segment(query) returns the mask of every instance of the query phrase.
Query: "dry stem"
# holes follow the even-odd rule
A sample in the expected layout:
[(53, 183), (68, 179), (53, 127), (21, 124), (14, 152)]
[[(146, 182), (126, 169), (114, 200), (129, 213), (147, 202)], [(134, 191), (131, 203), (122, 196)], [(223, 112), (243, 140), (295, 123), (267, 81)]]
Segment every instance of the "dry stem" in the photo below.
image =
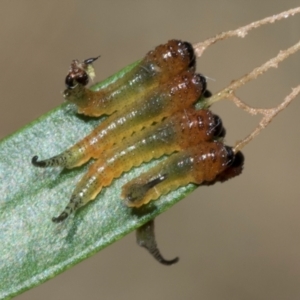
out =
[(273, 23), (282, 19), (285, 19), (298, 13), (300, 13), (300, 7), (296, 7), (287, 11), (274, 15), (258, 21), (253, 22), (245, 26), (238, 28), (238, 29), (225, 32), (219, 34), (212, 38), (207, 39), (203, 42), (198, 43), (194, 45), (193, 46), (197, 57), (201, 57), (203, 53), (208, 47), (217, 42), (232, 37), (236, 36), (242, 38), (246, 36), (250, 30), (255, 29), (263, 25)]
[(232, 94), (231, 99), (238, 107), (242, 103), (243, 107), (243, 109), (251, 113), (251, 114), (255, 114), (259, 113), (263, 115), (263, 117), (258, 125), (254, 130), (252, 133), (251, 133), (241, 141), (237, 143), (233, 150), (235, 153), (239, 151), (260, 133), (260, 131), (267, 127), (267, 126), (273, 119), (276, 115), (287, 107), (296, 97), (300, 92), (300, 85), (296, 86), (298, 87), (292, 89), (292, 91), (289, 95), (285, 97), (284, 101), (277, 106), (273, 108), (267, 109), (257, 109), (250, 107), (241, 102), (242, 101)]
[[(264, 129), (280, 111), (284, 110), (296, 97), (300, 92), (300, 85), (293, 89), (291, 93), (287, 96), (285, 98), (282, 103), (275, 107), (267, 109), (250, 107), (242, 101), (234, 94), (237, 89), (246, 83), (257, 78), (268, 70), (273, 67), (276, 68), (280, 62), (281, 62), (291, 55), (300, 50), (300, 41), (288, 49), (279, 52), (279, 54), (262, 65), (256, 68), (248, 74), (233, 82), (227, 87), (211, 97), (208, 102), (208, 106), (222, 99), (227, 99), (235, 103), (236, 106), (253, 115), (262, 114), (263, 118), (253, 132), (251, 133), (241, 141), (234, 147), (234, 152), (241, 150), (246, 145)], [(296, 14), (300, 12), (300, 7), (295, 8), (250, 24), (232, 31), (224, 32), (201, 43), (195, 44), (194, 48), (197, 56), (200, 57), (207, 48), (218, 41), (226, 39), (234, 36), (245, 37), (249, 31), (260, 26), (280, 20)]]

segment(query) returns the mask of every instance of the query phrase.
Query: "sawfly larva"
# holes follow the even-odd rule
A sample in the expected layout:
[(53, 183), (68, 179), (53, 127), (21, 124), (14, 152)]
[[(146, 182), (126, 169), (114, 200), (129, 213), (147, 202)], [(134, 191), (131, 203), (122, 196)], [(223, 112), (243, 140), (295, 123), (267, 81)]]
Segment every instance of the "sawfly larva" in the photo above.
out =
[(123, 138), (141, 130), (141, 129), (172, 115), (178, 111), (191, 107), (200, 97), (206, 86), (205, 78), (201, 74), (196, 74), (186, 71), (178, 75), (168, 82), (158, 87), (136, 103), (130, 104), (124, 107), (122, 111), (119, 111), (107, 118), (86, 137), (65, 151), (60, 154), (48, 159), (39, 161), (37, 156), (33, 157), (32, 162), (35, 166), (43, 167), (60, 166), (67, 168), (72, 168), (81, 165), (86, 162), (91, 158), (98, 159), (104, 151), (109, 150), (115, 144), (120, 144)]
[(191, 148), (187, 148), (180, 152), (172, 155), (148, 171), (140, 175), (139, 177), (132, 180), (123, 186), (121, 195), (128, 207), (139, 207), (150, 202), (157, 199), (162, 195), (166, 194), (182, 186), (188, 185), (189, 183), (210, 185), (218, 181), (223, 182), (241, 173), (244, 160), (243, 154), (239, 152), (235, 155), (231, 147), (225, 146), (222, 142), (203, 142)]
[(65, 209), (59, 216), (52, 219), (55, 222), (60, 222), (67, 218), (69, 214), (76, 210), (95, 198), (99, 194), (103, 187), (109, 186), (114, 178), (118, 178), (123, 173), (140, 164), (183, 149), (187, 149), (195, 145), (198, 145), (205, 141), (211, 141), (214, 137), (225, 134), (221, 120), (218, 116), (214, 115), (208, 110), (202, 110), (186, 109), (177, 113), (158, 124), (148, 127), (125, 140), (122, 145), (111, 150), (105, 155), (92, 164), (87, 172), (78, 183), (72, 195), (69, 203)]
[(164, 44), (160, 45), (153, 50), (147, 53), (144, 59), (137, 64), (133, 69), (114, 82), (103, 88), (97, 91), (93, 91), (85, 87), (89, 81), (89, 77), (92, 78), (95, 76), (92, 64), (98, 57), (85, 60), (82, 63), (77, 60), (73, 60), (71, 67), (65, 81), (67, 89), (64, 92), (64, 98), (68, 101), (76, 104), (78, 108), (78, 112), (90, 116), (94, 116), (109, 115), (116, 111), (120, 110), (129, 103), (138, 101), (143, 95), (148, 93), (152, 89), (168, 81), (182, 72), (188, 70), (195, 70), (195, 57), (193, 48), (190, 43), (177, 40), (171, 40)]

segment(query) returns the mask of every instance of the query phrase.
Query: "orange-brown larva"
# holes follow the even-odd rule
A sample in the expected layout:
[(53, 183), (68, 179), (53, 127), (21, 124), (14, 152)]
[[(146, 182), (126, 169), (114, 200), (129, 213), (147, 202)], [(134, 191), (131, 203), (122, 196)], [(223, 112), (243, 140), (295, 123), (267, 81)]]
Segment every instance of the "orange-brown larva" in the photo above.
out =
[(69, 204), (61, 215), (53, 220), (59, 222), (65, 219), (70, 213), (96, 197), (103, 187), (110, 185), (111, 181), (132, 168), (152, 159), (178, 151), (182, 151), (206, 141), (212, 141), (217, 137), (224, 137), (225, 131), (219, 118), (207, 110), (196, 111), (192, 106), (206, 89), (206, 82), (204, 77), (198, 74), (194, 74), (195, 58), (191, 44), (171, 39), (168, 43), (161, 45), (150, 51), (140, 63), (118, 81), (97, 92), (92, 92), (84, 87), (88, 82), (88, 75), (93, 76), (93, 69), (91, 65), (98, 57), (89, 59), (81, 63), (74, 60), (66, 80), (67, 89), (64, 94), (68, 100), (77, 104), (79, 112), (94, 116), (116, 112), (109, 117), (88, 136), (61, 154), (49, 159), (39, 161), (36, 155), (32, 160), (33, 164), (40, 167), (59, 166), (70, 168), (81, 165), (91, 158), (97, 159), (77, 185), (73, 193)]
[(202, 142), (200, 144), (172, 155), (147, 172), (143, 173), (139, 177), (132, 180), (123, 186), (121, 196), (129, 207), (139, 207), (146, 204), (152, 200), (156, 200), (162, 195), (166, 194), (182, 186), (188, 185), (189, 183), (202, 184), (212, 184), (218, 181), (222, 182), (240, 174), (244, 163), (244, 158), (241, 152), (234, 154), (231, 147), (226, 146), (220, 142)]
[(63, 92), (66, 100), (76, 104), (78, 108), (78, 112), (90, 116), (94, 116), (109, 115), (116, 111), (120, 110), (126, 105), (137, 100), (152, 89), (168, 81), (182, 72), (188, 70), (194, 71), (195, 67), (195, 59), (193, 47), (190, 43), (177, 40), (171, 40), (164, 44), (160, 45), (148, 53), (142, 61), (129, 72), (121, 78), (102, 89), (98, 91), (89, 90), (85, 86), (88, 82), (84, 76), (84, 72), (92, 78), (94, 74), (91, 64), (96, 58), (90, 59), (80, 63), (76, 60), (71, 64), (71, 68), (66, 78), (67, 89)]
[(129, 170), (133, 167), (149, 161), (154, 158), (158, 158), (166, 154), (168, 154), (200, 144), (204, 141), (209, 141), (219, 135), (223, 135), (223, 127), (220, 118), (214, 115), (209, 110), (202, 110), (186, 109), (169, 117), (162, 122), (154, 126), (149, 127), (142, 131), (125, 140), (122, 146), (116, 147), (92, 164), (88, 171), (82, 178), (77, 185), (66, 208), (57, 218), (53, 218), (53, 222), (59, 222), (67, 218), (69, 214), (73, 212), (95, 198), (105, 186), (109, 186), (114, 178), (118, 178), (122, 173)]
[[(216, 143), (212, 145), (219, 149), (213, 150), (211, 143), (204, 142), (197, 147), (174, 154), (161, 163), (124, 185), (122, 189), (122, 196), (129, 207), (138, 207), (156, 199), (162, 195), (189, 183), (195, 183), (205, 185), (210, 185), (219, 182), (223, 182), (238, 175), (242, 172), (244, 161), (244, 157), (241, 152), (233, 153), (230, 147), (225, 146), (221, 143)], [(178, 257), (168, 260), (162, 256), (157, 246), (154, 230), (154, 220), (151, 220), (136, 230), (136, 237), (138, 245), (145, 248), (158, 262), (164, 265), (171, 265), (179, 261)], [(222, 155), (222, 149), (227, 153)], [(221, 154), (214, 159), (214, 155), (220, 154)], [(197, 176), (192, 176), (195, 171)]]
[(60, 166), (68, 168), (72, 168), (81, 165), (86, 162), (91, 158), (98, 159), (103, 153), (111, 148), (115, 144), (120, 144), (123, 138), (129, 136), (154, 123), (160, 122), (163, 119), (179, 111), (192, 106), (201, 95), (206, 86), (205, 79), (202, 75), (185, 71), (159, 86), (137, 101), (137, 103), (132, 103), (125, 106), (122, 111), (117, 112), (107, 118), (86, 137), (62, 153), (46, 160), (38, 161), (38, 157), (33, 157), (33, 164), (40, 167)]
[[(76, 186), (64, 211), (57, 217), (52, 218), (53, 222), (62, 222), (72, 213), (93, 199), (101, 192), (102, 188), (110, 185), (113, 179), (134, 167), (165, 155), (170, 155), (153, 168), (123, 186), (121, 195), (129, 207), (139, 207), (173, 190), (190, 183), (209, 185), (227, 180), (240, 174), (243, 167), (244, 158), (240, 152), (235, 154), (231, 147), (225, 146), (222, 141), (225, 135), (225, 130), (219, 117), (204, 109), (207, 105), (204, 99), (210, 97), (210, 92), (206, 90), (206, 80), (201, 74), (195, 74), (195, 57), (193, 48), (190, 43), (177, 40), (171, 40), (147, 53), (144, 59), (115, 81), (95, 92), (86, 88), (90, 78), (95, 76), (92, 64), (98, 57), (88, 59), (81, 62), (75, 59), (65, 80), (66, 88), (64, 95), (66, 100), (77, 105), (78, 112), (90, 116), (96, 117), (104, 115), (109, 116), (87, 136), (64, 152), (46, 160), (38, 160), (37, 156), (32, 157), (32, 163), (39, 167), (59, 166), (69, 168), (79, 166), (91, 159), (96, 159)], [(154, 223), (152, 219), (137, 230), (137, 240), (139, 245), (146, 248), (161, 264), (170, 265), (177, 262), (178, 258), (167, 260), (163, 258), (157, 247), (154, 234)]]

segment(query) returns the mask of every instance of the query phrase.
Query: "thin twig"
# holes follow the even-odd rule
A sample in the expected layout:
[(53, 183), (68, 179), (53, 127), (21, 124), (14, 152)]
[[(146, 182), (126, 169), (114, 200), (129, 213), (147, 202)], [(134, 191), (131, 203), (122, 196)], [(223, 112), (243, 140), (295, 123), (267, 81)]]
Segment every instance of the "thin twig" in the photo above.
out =
[[(291, 93), (276, 107), (266, 109), (264, 108), (254, 108), (246, 104), (235, 95), (235, 91), (241, 86), (263, 74), (271, 68), (277, 68), (278, 64), (299, 50), (300, 50), (300, 41), (286, 50), (280, 51), (278, 55), (237, 80), (233, 82), (224, 89), (211, 97), (206, 104), (209, 107), (214, 103), (222, 99), (226, 99), (232, 101), (237, 107), (242, 109), (252, 115), (260, 114), (264, 115), (256, 128), (246, 137), (241, 141), (239, 141), (233, 149), (235, 153), (240, 150), (258, 135), (263, 129), (267, 127), (276, 115), (287, 107), (296, 97), (300, 92), (300, 85), (293, 89)], [(207, 48), (218, 41), (226, 39), (233, 36), (242, 37), (242, 38), (246, 36), (250, 30), (260, 27), (260, 26), (293, 16), (298, 13), (300, 13), (300, 7), (295, 8), (252, 23), (238, 29), (221, 33), (212, 38), (208, 39), (204, 42), (193, 45), (197, 57), (200, 57)]]
[[(251, 71), (250, 73), (245, 75), (239, 79), (233, 82), (227, 87), (211, 97), (208, 102), (208, 106), (209, 106), (218, 101), (225, 98), (230, 100), (231, 95), (236, 90), (248, 82), (255, 79), (264, 73), (271, 68), (277, 68), (278, 64), (287, 58), (291, 55), (300, 50), (300, 41), (289, 48), (285, 50), (280, 51), (279, 54), (260, 66)], [(254, 109), (252, 108), (248, 110), (246, 109), (246, 105), (241, 101), (237, 102), (236, 101), (236, 105), (251, 114), (255, 114), (259, 113), (259, 109)]]
[[(264, 116), (254, 131), (241, 141), (237, 143), (233, 150), (235, 153), (239, 151), (240, 150), (252, 140), (260, 133), (260, 131), (267, 127), (269, 124), (277, 114), (283, 110), (295, 99), (298, 94), (300, 94), (300, 85), (296, 86), (298, 87), (292, 89), (292, 91), (289, 95), (285, 97), (284, 101), (277, 106), (273, 108), (267, 109), (255, 109), (250, 107), (246, 105), (247, 111), (252, 110), (256, 111), (256, 113), (260, 113)], [(236, 103), (241, 102), (238, 98), (234, 97), (233, 96), (232, 101)]]
[(219, 34), (212, 38), (210, 38), (204, 41), (193, 45), (195, 52), (195, 53), (197, 57), (201, 57), (203, 53), (208, 47), (217, 42), (231, 37), (237, 36), (242, 38), (246, 36), (250, 30), (255, 29), (263, 25), (273, 23), (280, 20), (285, 19), (298, 13), (300, 13), (300, 7), (296, 7), (287, 11), (277, 14), (258, 21), (256, 21), (245, 26), (238, 28), (238, 29), (225, 32)]

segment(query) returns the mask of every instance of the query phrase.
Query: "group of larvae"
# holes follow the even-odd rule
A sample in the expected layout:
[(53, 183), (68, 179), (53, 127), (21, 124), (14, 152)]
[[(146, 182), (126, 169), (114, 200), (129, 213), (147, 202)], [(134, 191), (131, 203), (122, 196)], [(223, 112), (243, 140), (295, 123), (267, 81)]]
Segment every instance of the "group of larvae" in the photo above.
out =
[[(244, 157), (241, 152), (234, 153), (231, 147), (225, 145), (223, 141), (226, 132), (220, 118), (211, 112), (205, 104), (210, 94), (206, 87), (206, 78), (195, 72), (196, 62), (193, 46), (189, 43), (178, 40), (171, 40), (151, 51), (130, 71), (114, 82), (96, 92), (86, 87), (90, 78), (94, 78), (93, 62), (99, 57), (87, 59), (82, 62), (73, 59), (65, 84), (64, 98), (78, 107), (78, 113), (93, 117), (107, 116), (107, 118), (87, 136), (62, 153), (40, 161), (37, 155), (32, 158), (32, 165), (39, 167), (52, 167), (75, 168), (91, 160), (95, 160), (76, 186), (66, 207), (60, 215), (51, 219), (55, 223), (62, 222), (71, 214), (95, 198), (103, 188), (109, 186), (113, 180), (131, 169), (151, 160), (167, 156), (154, 167), (122, 186), (121, 197), (128, 207), (140, 207), (182, 186), (192, 183), (199, 185), (210, 185), (216, 182), (223, 182), (240, 174), (243, 167)], [(146, 248), (161, 264), (170, 265), (178, 261), (178, 257), (168, 261), (163, 258), (157, 248), (154, 233), (154, 222), (150, 221), (136, 231), (138, 244)], [(196, 109), (195, 104), (200, 102), (203, 109)]]

